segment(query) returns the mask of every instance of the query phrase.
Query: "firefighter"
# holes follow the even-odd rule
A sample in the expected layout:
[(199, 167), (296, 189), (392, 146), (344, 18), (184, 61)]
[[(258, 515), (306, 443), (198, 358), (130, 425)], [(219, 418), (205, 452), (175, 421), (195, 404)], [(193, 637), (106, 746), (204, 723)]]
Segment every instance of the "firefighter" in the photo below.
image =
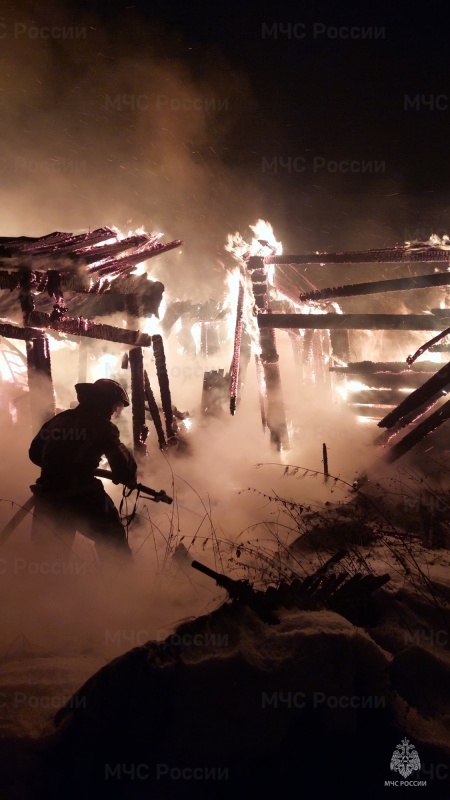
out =
[(41, 468), (41, 475), (31, 489), (35, 495), (36, 501), (32, 531), (32, 539), (35, 544), (46, 545), (53, 543), (55, 534), (66, 553), (70, 552), (76, 531), (93, 540), (100, 560), (108, 560), (115, 554), (131, 559), (131, 552), (118, 512), (99, 479), (94, 476), (103, 455), (107, 457), (112, 473), (112, 481), (132, 488), (136, 483), (137, 464), (131, 452), (121, 443), (118, 429), (110, 419), (119, 415), (123, 408), (130, 405), (128, 395), (118, 382), (108, 379), (100, 379), (93, 383), (79, 383), (75, 387), (79, 404), (74, 408), (60, 413), (44, 424), (32, 442), (29, 451), (30, 460)]

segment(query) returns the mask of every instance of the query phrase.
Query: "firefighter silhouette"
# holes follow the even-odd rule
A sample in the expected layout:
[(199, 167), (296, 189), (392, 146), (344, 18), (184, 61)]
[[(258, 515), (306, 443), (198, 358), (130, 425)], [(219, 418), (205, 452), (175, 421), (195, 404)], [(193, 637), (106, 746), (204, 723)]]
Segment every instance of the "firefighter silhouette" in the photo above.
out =
[(132, 454), (120, 440), (119, 430), (110, 419), (130, 404), (127, 393), (117, 381), (99, 378), (95, 383), (80, 383), (75, 386), (79, 406), (58, 414), (44, 424), (31, 443), (29, 454), (31, 461), (41, 468), (41, 475), (31, 489), (35, 495), (36, 501), (32, 530), (32, 541), (38, 545), (55, 545), (55, 537), (67, 554), (70, 550), (77, 531), (95, 542), (96, 550), (101, 560), (107, 560), (117, 554), (130, 559), (131, 553), (118, 511), (95, 473), (103, 455), (107, 458), (111, 469), (113, 482), (132, 487), (136, 482), (137, 464)]

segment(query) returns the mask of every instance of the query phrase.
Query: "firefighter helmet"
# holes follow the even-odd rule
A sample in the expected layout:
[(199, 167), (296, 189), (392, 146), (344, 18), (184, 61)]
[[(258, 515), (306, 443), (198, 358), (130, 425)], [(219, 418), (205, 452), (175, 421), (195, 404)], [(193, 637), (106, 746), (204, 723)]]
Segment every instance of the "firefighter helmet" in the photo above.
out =
[(126, 408), (131, 404), (127, 393), (120, 383), (111, 379), (106, 379), (102, 378), (94, 382), (95, 390), (100, 392), (102, 397), (105, 396), (111, 399), (111, 401), (121, 401)]
[(128, 395), (124, 388), (118, 382), (111, 379), (105, 379), (101, 378), (93, 383), (82, 383), (75, 386), (79, 402), (87, 402), (91, 403), (96, 401), (105, 402), (112, 405), (116, 402), (122, 402), (125, 407), (129, 407), (130, 403)]

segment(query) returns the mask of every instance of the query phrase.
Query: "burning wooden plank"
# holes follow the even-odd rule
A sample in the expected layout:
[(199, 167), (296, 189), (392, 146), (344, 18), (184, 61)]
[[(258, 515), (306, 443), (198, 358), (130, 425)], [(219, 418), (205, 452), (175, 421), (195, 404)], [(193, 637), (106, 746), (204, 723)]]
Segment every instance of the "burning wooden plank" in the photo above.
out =
[(409, 395), (391, 412), (387, 415), (378, 423), (379, 427), (391, 428), (395, 424), (404, 417), (425, 404), (434, 404), (445, 392), (450, 386), (450, 363), (447, 363), (420, 387)]
[(331, 288), (317, 289), (313, 291), (301, 293), (299, 296), (301, 302), (321, 300), (344, 297), (369, 295), (373, 294), (435, 287), (450, 284), (450, 272), (442, 272), (429, 275), (422, 275), (411, 277), (367, 282), (356, 284), (345, 285)]
[[(281, 386), (279, 367), (279, 357), (277, 353), (274, 326), (268, 325), (260, 325), (259, 335), (261, 350), (260, 359), (264, 373), (264, 380), (267, 399), (267, 412), (265, 416), (270, 433), (271, 443), (278, 449), (289, 447), (289, 440)], [(273, 316), (270, 312), (268, 303), (269, 299), (267, 281), (267, 274), (261, 257), (252, 256), (247, 263), (247, 268), (251, 275), (252, 285), (256, 308), (266, 313), (258, 313), (258, 320), (265, 319), (270, 322)]]
[(0, 263), (5, 262), (11, 269), (16, 265), (7, 262), (15, 261), (18, 267), (28, 265), (32, 262), (36, 263), (36, 259), (44, 256), (48, 259), (54, 257), (60, 257), (82, 247), (91, 247), (116, 236), (115, 231), (105, 227), (91, 232), (75, 236), (70, 233), (62, 233), (58, 232), (39, 238), (24, 237), (2, 240), (0, 244)]
[(350, 362), (345, 366), (331, 366), (329, 370), (344, 374), (357, 374), (370, 376), (378, 374), (387, 376), (392, 375), (399, 375), (410, 376), (417, 373), (430, 373), (434, 374), (436, 371), (436, 363), (432, 361), (424, 361), (414, 364), (409, 368), (405, 362), (383, 362), (365, 361), (361, 362)]
[(72, 251), (81, 247), (90, 247), (108, 239), (117, 236), (109, 227), (107, 227), (97, 229), (92, 232), (83, 233), (75, 236), (71, 233), (56, 233), (45, 236), (30, 244), (19, 245), (16, 252), (20, 254), (28, 253), (34, 255), (62, 253), (66, 251)]
[(441, 249), (437, 247), (426, 246), (418, 248), (402, 246), (391, 248), (370, 250), (366, 251), (349, 251), (330, 253), (316, 253), (292, 255), (293, 254), (272, 255), (263, 258), (264, 263), (269, 265), (289, 265), (308, 264), (312, 265), (341, 264), (390, 263), (394, 264), (399, 262), (408, 263), (417, 262), (426, 263), (450, 261), (450, 249)]
[[(83, 318), (71, 318), (67, 317), (52, 321), (49, 314), (43, 312), (35, 311), (30, 315), (30, 323), (36, 328), (45, 328), (76, 336), (82, 336), (125, 344), (132, 346), (151, 347), (151, 336), (136, 330), (130, 330), (100, 323), (95, 323)], [(16, 332), (21, 331), (33, 331), (33, 328), (25, 328), (21, 329), (12, 325), (0, 325), (0, 334), (8, 337), (8, 333), (2, 333), (3, 328)], [(19, 336), (11, 333), (10, 338), (17, 338), (32, 339), (30, 335)]]
[(240, 277), (236, 316), (234, 343), (232, 363), (230, 373), (231, 378), (230, 383), (230, 411), (231, 415), (235, 415), (237, 400), (239, 376), (240, 357), (242, 338), (243, 315), (244, 297), (244, 283), (241, 277)]
[(133, 268), (138, 264), (183, 245), (182, 240), (175, 240), (168, 243), (151, 243), (142, 247), (135, 253), (118, 258), (106, 260), (104, 263), (96, 264), (89, 268), (89, 275), (97, 274), (102, 275), (123, 269), (129, 269)]
[(387, 459), (391, 462), (395, 461), (405, 454), (436, 429), (442, 424), (450, 418), (450, 401), (446, 401), (442, 406), (423, 421), (414, 429), (409, 432), (406, 436), (389, 450), (387, 454)]
[(406, 360), (408, 365), (411, 366), (422, 354), (428, 350), (432, 350), (434, 345), (436, 347), (438, 342), (450, 334), (450, 328), (447, 328), (439, 334), (424, 344), (413, 354), (408, 356)]
[(450, 320), (450, 311), (442, 311), (440, 315), (434, 314), (329, 314), (258, 314), (257, 318), (259, 329), (287, 329), (291, 328), (304, 329), (327, 330), (339, 329), (374, 330), (442, 330)]
[(144, 370), (144, 389), (150, 415), (154, 424), (157, 435), (159, 448), (162, 450), (166, 447), (166, 442), (159, 412), (152, 388), (151, 387), (148, 376), (147, 371)]
[(173, 414), (170, 388), (163, 342), (161, 334), (152, 335), (152, 339), (157, 375), (160, 389), (162, 406), (166, 424), (167, 444), (176, 444), (177, 424)]
[(134, 451), (136, 456), (147, 456), (146, 442), (148, 434), (148, 428), (145, 423), (145, 397), (143, 355), (141, 347), (136, 347), (129, 351), (129, 361), (131, 373), (131, 402)]
[[(56, 300), (53, 318), (63, 316), (66, 310), (63, 301), (63, 288), (81, 294), (92, 294), (117, 293), (127, 296), (140, 294), (139, 309), (144, 317), (153, 314), (157, 316), (164, 289), (163, 283), (148, 280), (146, 275), (130, 274), (136, 265), (182, 244), (181, 239), (164, 244), (159, 242), (157, 237), (142, 235), (129, 238), (104, 247), (92, 246), (96, 242), (114, 235), (110, 229), (101, 229), (97, 232), (74, 237), (68, 234), (57, 234), (11, 249), (11, 255), (21, 254), (22, 250), (34, 258), (25, 267), (21, 255), (16, 270), (0, 271), (0, 288), (11, 291), (18, 289), (24, 324), (29, 325), (29, 315), (35, 309), (34, 294), (45, 291)], [(61, 270), (52, 269), (44, 271), (33, 269), (41, 256), (46, 259), (60, 259)], [(77, 268), (68, 268), (64, 260), (69, 255), (80, 260)], [(135, 252), (116, 258), (117, 253), (136, 247), (140, 245)], [(80, 249), (79, 244), (90, 245)], [(87, 262), (94, 262), (88, 267)], [(97, 281), (91, 280), (94, 275)]]
[(49, 342), (48, 338), (42, 331), (34, 331), (34, 336), (27, 341), (27, 359), (28, 381), (30, 396), (30, 408), (33, 427), (36, 431), (42, 424), (52, 418), (56, 413), (54, 392), (52, 378)]
[(35, 328), (29, 327), (21, 327), (8, 323), (0, 323), (0, 335), (8, 339), (17, 339), (25, 341), (31, 341), (37, 332)]

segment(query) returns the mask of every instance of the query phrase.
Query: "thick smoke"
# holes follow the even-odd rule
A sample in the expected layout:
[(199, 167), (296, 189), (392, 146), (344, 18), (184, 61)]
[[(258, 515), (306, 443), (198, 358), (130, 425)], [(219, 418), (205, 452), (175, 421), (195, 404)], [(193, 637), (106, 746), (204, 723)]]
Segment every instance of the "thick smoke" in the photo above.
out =
[[(261, 216), (270, 219), (286, 251), (387, 246), (403, 239), (408, 217), (406, 205), (379, 195), (364, 198), (356, 215), (354, 202), (338, 199), (341, 186), (325, 177), (311, 194), (280, 182), (261, 175), (262, 152), (258, 151), (259, 174), (252, 165), (233, 165), (228, 148), (239, 139), (239, 128), (257, 108), (249, 77), (236, 71), (216, 48), (194, 51), (180, 36), (155, 25), (142, 29), (131, 8), (112, 31), (98, 18), (71, 12), (58, 5), (36, 9), (31, 2), (4, 12), (0, 53), (2, 139), (0, 185), (2, 236), (43, 235), (55, 230), (79, 232), (106, 225), (165, 233), (165, 241), (182, 238), (187, 245), (147, 265), (152, 278), (164, 281), (169, 299), (204, 303), (212, 297), (220, 308), (227, 294), (224, 244), (228, 232), (248, 233), (247, 226)], [(274, 540), (273, 529), (251, 527), (256, 523), (276, 520), (276, 508), (266, 497), (278, 494), (300, 502), (335, 501), (346, 497), (320, 479), (288, 481), (282, 477), (286, 462), (321, 471), (322, 443), (328, 444), (330, 472), (348, 481), (380, 460), (371, 447), (371, 434), (350, 412), (295, 384), (293, 358), (287, 335), (278, 335), (283, 390), (289, 416), (298, 432), (290, 453), (274, 454), (261, 430), (254, 365), (250, 362), (243, 400), (234, 419), (227, 414), (204, 422), (198, 414), (204, 369), (230, 369), (231, 340), (208, 361), (181, 354), (174, 329), (165, 343), (174, 404), (192, 415), (191, 453), (183, 457), (158, 452), (154, 431), (149, 438), (149, 457), (141, 466), (141, 481), (174, 494), (174, 507), (141, 505), (139, 522), (131, 529), (130, 542), (135, 554), (135, 571), (114, 576), (100, 570), (90, 542), (77, 538), (70, 572), (61, 574), (52, 555), (37, 555), (29, 541), (29, 519), (24, 521), (2, 550), (2, 604), (9, 609), (0, 645), (6, 649), (22, 634), (37, 653), (66, 654), (89, 652), (99, 663), (150, 637), (164, 637), (172, 624), (187, 616), (210, 610), (222, 595), (213, 583), (170, 560), (174, 544), (181, 541), (197, 557), (227, 572), (228, 563), (216, 554), (226, 542)], [(2, 435), (1, 525), (25, 502), (38, 472), (27, 456), (31, 435), (26, 407), (18, 424), (5, 426)], [(72, 387), (77, 380), (77, 352), (68, 347), (51, 351), (58, 408), (66, 408), (76, 399)], [(41, 34), (49, 28), (75, 31), (65, 39)], [(94, 367), (104, 345), (92, 342), (90, 366)], [(123, 439), (130, 442), (130, 413), (123, 412)], [(107, 350), (120, 360), (125, 348), (112, 344)], [(154, 379), (151, 353), (146, 353), (147, 366)], [(380, 180), (380, 192), (388, 192), (387, 183)], [(255, 469), (255, 464), (270, 462), (276, 464)], [(341, 271), (332, 282), (344, 283)], [(122, 326), (118, 316), (107, 321)]]

